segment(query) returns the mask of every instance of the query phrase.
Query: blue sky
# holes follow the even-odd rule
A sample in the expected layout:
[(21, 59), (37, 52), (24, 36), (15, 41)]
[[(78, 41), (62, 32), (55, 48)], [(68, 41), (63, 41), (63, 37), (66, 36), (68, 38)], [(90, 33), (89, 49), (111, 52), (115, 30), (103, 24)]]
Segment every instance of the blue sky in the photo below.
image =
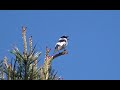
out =
[(41, 64), (43, 61), (45, 51), (45, 47), (47, 46), (52, 49), (51, 54), (51, 56), (54, 49), (55, 44), (61, 35), (68, 35), (70, 39), (69, 42), (67, 49), (69, 53), (69, 54), (60, 57), (54, 60), (52, 65), (55, 70), (58, 71), (58, 75), (63, 77), (66, 80), (120, 80), (120, 11), (118, 10), (1, 10), (0, 13), (0, 59), (3, 59), (4, 56), (6, 56), (10, 59), (12, 57), (14, 57), (7, 51), (11, 49), (13, 44), (17, 45), (20, 50), (23, 51), (21, 33), (21, 27), (26, 25), (27, 29), (27, 38), (32, 35), (33, 37), (33, 44), (37, 43), (37, 50), (42, 52), (41, 61), (42, 59)]

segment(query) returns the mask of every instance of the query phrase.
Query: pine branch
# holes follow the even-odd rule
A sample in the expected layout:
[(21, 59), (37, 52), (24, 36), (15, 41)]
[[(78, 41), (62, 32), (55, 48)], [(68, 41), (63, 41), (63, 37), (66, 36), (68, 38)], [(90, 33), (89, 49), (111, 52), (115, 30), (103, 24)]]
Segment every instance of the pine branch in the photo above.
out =
[(57, 75), (57, 71), (55, 74), (54, 71), (52, 68), (52, 61), (58, 57), (62, 56), (63, 55), (68, 54), (67, 50), (65, 50), (57, 54), (53, 55), (49, 55), (49, 54), (51, 50), (47, 47), (46, 46), (46, 51), (45, 55), (44, 64), (40, 66), (42, 66), (43, 67), (38, 66), (40, 67), (37, 66), (39, 61), (38, 59), (41, 54), (41, 52), (36, 52), (35, 47), (36, 49), (36, 44), (33, 48), (32, 43), (32, 37), (33, 36), (29, 37), (29, 48), (30, 48), (29, 52), (27, 52), (27, 48), (26, 31), (26, 27), (22, 27), (22, 32), (23, 46), (24, 50), (22, 54), (17, 47), (14, 47), (11, 52), (15, 57), (11, 63), (9, 65), (7, 57), (4, 57), (4, 58), (1, 65), (3, 66), (0, 69), (0, 71), (1, 79), (16, 80), (40, 80), (38, 79), (43, 80), (60, 80), (60, 78), (55, 75)]
[(49, 78), (51, 67), (52, 60), (62, 55), (68, 54), (67, 50), (65, 50), (59, 53), (54, 55), (55, 56), (50, 56), (49, 53), (51, 49), (48, 49), (46, 46), (46, 54), (43, 68), (45, 70), (43, 71), (45, 76), (44, 75), (45, 79), (46, 80), (50, 79)]
[(24, 54), (24, 58), (27, 59), (27, 47), (26, 34), (26, 27), (22, 27), (22, 35), (24, 48), (24, 53), (23, 51)]

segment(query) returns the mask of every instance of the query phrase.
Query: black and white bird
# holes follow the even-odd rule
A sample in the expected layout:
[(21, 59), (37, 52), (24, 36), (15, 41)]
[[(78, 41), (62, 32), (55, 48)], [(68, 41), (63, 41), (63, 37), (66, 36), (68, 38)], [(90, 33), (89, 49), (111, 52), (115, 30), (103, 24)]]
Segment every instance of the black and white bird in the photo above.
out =
[(68, 39), (69, 41), (68, 36), (63, 36), (61, 37), (60, 37), (57, 43), (56, 42), (54, 53), (58, 52), (57, 51), (65, 49), (68, 44)]

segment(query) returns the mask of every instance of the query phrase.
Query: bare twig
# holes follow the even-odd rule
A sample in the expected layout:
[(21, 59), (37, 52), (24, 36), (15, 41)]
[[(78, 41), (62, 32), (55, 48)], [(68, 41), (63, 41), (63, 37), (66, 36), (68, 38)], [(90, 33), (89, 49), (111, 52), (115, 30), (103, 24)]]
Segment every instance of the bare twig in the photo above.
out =
[(62, 55), (68, 54), (67, 50), (65, 50), (53, 56), (53, 60), (54, 59)]

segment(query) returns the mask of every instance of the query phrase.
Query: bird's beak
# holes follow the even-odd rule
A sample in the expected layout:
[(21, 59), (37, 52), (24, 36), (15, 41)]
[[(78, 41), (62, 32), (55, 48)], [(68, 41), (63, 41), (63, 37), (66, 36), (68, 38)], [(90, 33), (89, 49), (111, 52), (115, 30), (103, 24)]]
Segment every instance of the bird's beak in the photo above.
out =
[(70, 36), (65, 36), (68, 38)]
[(69, 37), (68, 39), (69, 36), (67, 36), (67, 40), (69, 40)]

